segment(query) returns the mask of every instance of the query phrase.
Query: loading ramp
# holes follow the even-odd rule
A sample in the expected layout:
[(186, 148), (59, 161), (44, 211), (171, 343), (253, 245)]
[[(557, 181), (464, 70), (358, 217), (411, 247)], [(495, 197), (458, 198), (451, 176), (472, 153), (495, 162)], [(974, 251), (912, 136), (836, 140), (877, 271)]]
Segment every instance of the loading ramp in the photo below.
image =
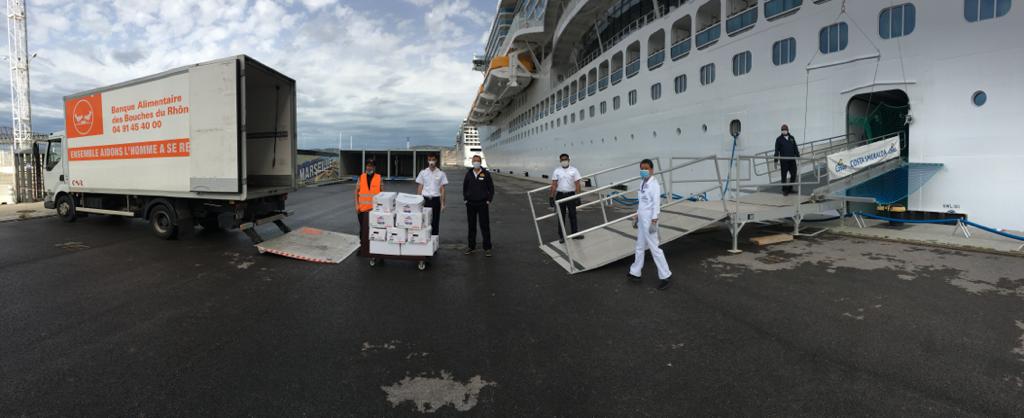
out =
[[(843, 191), (904, 166), (904, 162), (898, 158), (865, 167), (856, 173), (834, 181), (829, 178), (826, 157), (837, 152), (856, 149), (873, 141), (851, 141), (849, 135), (809, 142), (803, 157), (789, 158), (797, 161), (799, 174), (796, 182), (784, 184), (773, 167), (776, 159), (771, 151), (748, 156), (726, 158), (715, 156), (670, 158), (668, 167), (663, 166), (660, 158), (653, 158), (656, 168), (655, 175), (663, 186), (661, 213), (658, 224), (661, 244), (666, 244), (697, 231), (725, 223), (733, 237), (730, 252), (739, 252), (738, 239), (740, 232), (748, 224), (787, 220), (793, 222), (793, 235), (817, 235), (824, 229), (808, 234), (801, 232), (801, 223), (806, 215), (834, 212), (845, 213), (848, 202), (875, 202), (870, 198), (838, 195)], [(549, 213), (538, 215), (534, 194), (549, 191), (548, 185), (527, 192), (540, 249), (571, 274), (592, 270), (634, 255), (636, 232), (632, 227), (632, 214), (609, 220), (608, 207), (615, 200), (636, 192), (636, 188), (629, 192), (629, 185), (637, 185), (641, 177), (635, 176), (601, 185), (597, 176), (607, 176), (613, 172), (638, 165), (639, 160), (584, 176), (594, 187), (580, 194), (555, 201), (556, 207)], [(577, 198), (581, 199), (577, 209), (600, 206), (603, 223), (574, 233), (568, 233), (563, 218), (558, 215), (560, 207)], [(552, 218), (556, 219), (565, 239), (564, 243), (543, 240), (539, 223)], [(792, 186), (797, 192), (785, 197), (777, 191), (784, 185)], [(687, 190), (686, 196), (674, 194), (673, 189)], [(579, 236), (585, 236), (586, 240), (573, 240)]]

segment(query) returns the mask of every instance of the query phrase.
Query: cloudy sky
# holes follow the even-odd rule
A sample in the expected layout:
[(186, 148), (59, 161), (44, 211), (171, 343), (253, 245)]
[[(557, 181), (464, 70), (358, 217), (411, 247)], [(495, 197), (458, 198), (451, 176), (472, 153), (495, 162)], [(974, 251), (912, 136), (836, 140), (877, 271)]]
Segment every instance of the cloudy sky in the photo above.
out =
[[(340, 132), (347, 147), (349, 135), (354, 135), (356, 147), (404, 146), (407, 135), (415, 145), (452, 145), (457, 127), (467, 112), (482, 76), (470, 69), (472, 54), (481, 52), (495, 10), (496, 0), (175, 0), (153, 1), (123, 0), (29, 0), (29, 51), (38, 53), (31, 66), (33, 129), (38, 132), (50, 132), (63, 129), (61, 96), (123, 81), (198, 62), (244, 53), (298, 80), (299, 145), (308, 148), (336, 146)], [(10, 98), (7, 92), (1, 94), (0, 113), (10, 115)], [(0, 79), (8, 86), (10, 74), (0, 70)], [(1, 116), (0, 125), (10, 126), (9, 116)]]

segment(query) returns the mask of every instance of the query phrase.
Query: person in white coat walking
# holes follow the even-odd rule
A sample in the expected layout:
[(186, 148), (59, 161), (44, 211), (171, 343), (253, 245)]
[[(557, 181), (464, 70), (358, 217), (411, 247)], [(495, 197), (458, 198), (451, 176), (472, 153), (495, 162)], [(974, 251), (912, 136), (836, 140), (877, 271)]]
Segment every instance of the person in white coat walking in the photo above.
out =
[(626, 276), (633, 282), (640, 282), (645, 259), (645, 252), (649, 249), (658, 271), (659, 281), (658, 290), (666, 290), (670, 285), (671, 274), (663, 251), (659, 248), (658, 219), (660, 212), (661, 187), (653, 175), (653, 162), (645, 158), (640, 164), (641, 184), (638, 199), (637, 212), (634, 216), (634, 221), (638, 232), (635, 250), (635, 260)]

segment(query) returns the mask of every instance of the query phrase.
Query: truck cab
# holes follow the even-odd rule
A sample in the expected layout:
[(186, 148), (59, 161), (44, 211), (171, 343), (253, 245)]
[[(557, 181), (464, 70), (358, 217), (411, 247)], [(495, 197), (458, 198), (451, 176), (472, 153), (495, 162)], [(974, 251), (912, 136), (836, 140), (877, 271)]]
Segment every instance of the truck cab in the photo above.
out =
[[(46, 141), (38, 141), (36, 149), (42, 154), (43, 168), (44, 206), (49, 209), (56, 209), (60, 217), (66, 219), (75, 217), (73, 211), (74, 207), (71, 203), (69, 186), (66, 180), (67, 165), (66, 150), (64, 146), (65, 136), (63, 132), (53, 133)], [(67, 196), (63, 200), (63, 205), (57, 205), (58, 200), (62, 200), (60, 196)]]

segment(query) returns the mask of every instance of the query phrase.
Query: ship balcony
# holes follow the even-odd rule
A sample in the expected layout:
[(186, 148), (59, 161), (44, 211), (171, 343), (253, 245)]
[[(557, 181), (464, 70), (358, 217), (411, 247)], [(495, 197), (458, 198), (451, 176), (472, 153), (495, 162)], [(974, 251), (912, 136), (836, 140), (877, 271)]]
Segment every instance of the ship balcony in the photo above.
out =
[(598, 87), (601, 91), (607, 88), (609, 84), (609, 79), (606, 75), (606, 77), (601, 78), (598, 83)]
[(620, 69), (614, 71), (611, 75), (611, 84), (614, 85), (618, 83), (622, 80), (623, 76), (623, 71), (620, 67)]
[(573, 93), (569, 95), (569, 103), (571, 104), (575, 104), (577, 101), (577, 94), (575, 93)]
[(764, 14), (766, 19), (772, 19), (793, 13), (802, 5), (802, 0), (767, 0), (764, 5)]
[(697, 33), (695, 42), (698, 49), (706, 47), (716, 42), (720, 38), (721, 32), (721, 25), (717, 22), (711, 26)]
[(638, 57), (626, 65), (626, 78), (630, 78), (634, 76), (639, 73), (640, 67), (640, 61)]
[(647, 61), (648, 69), (651, 70), (655, 69), (659, 67), (664, 63), (665, 57), (665, 53), (663, 49), (654, 52), (649, 55)]
[(559, 111), (562, 109), (562, 102), (561, 100), (557, 100), (555, 105), (556, 109), (554, 110)]
[(753, 27), (757, 20), (758, 15), (758, 11), (756, 3), (755, 4), (742, 11), (735, 14), (726, 20), (726, 28), (727, 32), (730, 36), (752, 27)]
[(598, 88), (597, 87), (597, 82), (593, 82), (588, 85), (587, 90), (588, 95), (592, 95), (596, 94)]
[(571, 101), (567, 98), (564, 98), (562, 101), (562, 106), (563, 108), (567, 108), (569, 106), (570, 102)]
[(671, 56), (672, 60), (677, 60), (688, 55), (691, 49), (691, 38), (687, 38), (677, 42), (671, 46)]
[(587, 91), (582, 85), (581, 87), (578, 94), (578, 100), (580, 101), (584, 100), (587, 96)]

